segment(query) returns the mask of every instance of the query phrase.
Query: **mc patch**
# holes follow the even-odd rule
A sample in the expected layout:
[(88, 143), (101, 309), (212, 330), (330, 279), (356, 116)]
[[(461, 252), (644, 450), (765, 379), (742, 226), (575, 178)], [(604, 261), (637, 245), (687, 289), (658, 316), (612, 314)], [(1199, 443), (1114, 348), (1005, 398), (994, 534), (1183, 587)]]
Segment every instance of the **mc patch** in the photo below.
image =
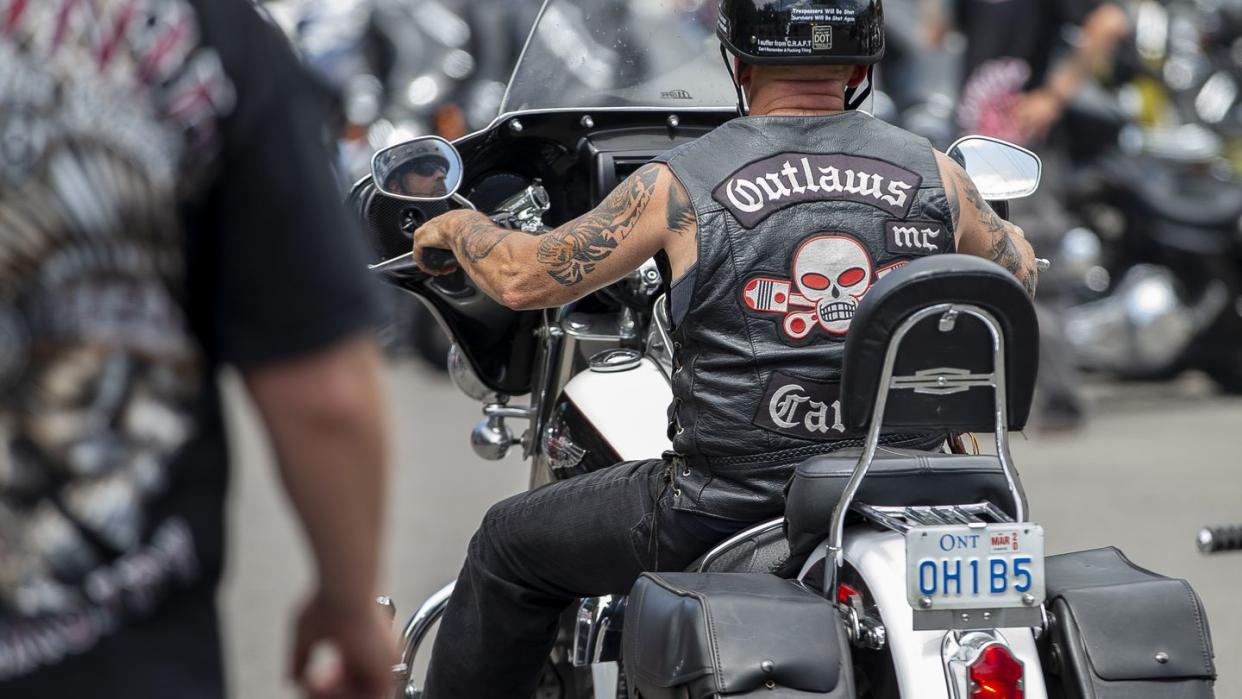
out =
[(942, 224), (934, 221), (908, 221), (890, 220), (885, 223), (885, 248), (887, 252), (897, 255), (912, 256), (920, 256), (952, 252), (954, 248), (954, 234)]

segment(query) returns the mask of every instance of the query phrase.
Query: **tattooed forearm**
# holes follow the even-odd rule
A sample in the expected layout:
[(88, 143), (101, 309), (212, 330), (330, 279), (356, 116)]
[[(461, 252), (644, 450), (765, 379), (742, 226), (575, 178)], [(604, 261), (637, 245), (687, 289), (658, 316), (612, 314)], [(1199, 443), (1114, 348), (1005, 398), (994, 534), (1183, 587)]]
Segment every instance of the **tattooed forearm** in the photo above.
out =
[(499, 244), (514, 231), (496, 225), (489, 220), (480, 218), (466, 223), (454, 240), (455, 252), (459, 260), (466, 261), (470, 263), (477, 263), (488, 257)]
[[(1014, 237), (1016, 227), (1002, 219), (983, 198), (967, 175), (959, 172), (957, 190), (978, 213), (978, 221), (990, 241), (985, 256), (1013, 273), (1030, 296), (1034, 297), (1037, 284), (1037, 273), (1033, 267), (1028, 265)], [(960, 212), (960, 201), (958, 207)]]
[(669, 229), (679, 235), (695, 232), (696, 214), (688, 195), (676, 178), (670, 176), (667, 194), (666, 222)]
[(1008, 234), (1006, 222), (1000, 218), (982, 196), (966, 174), (958, 174), (959, 189), (970, 203), (978, 212), (980, 221), (988, 232), (994, 236)]
[(660, 171), (658, 166), (648, 165), (635, 172), (623, 185), (612, 192), (597, 209), (544, 236), (538, 244), (537, 259), (556, 282), (564, 286), (572, 286), (579, 283), (616, 250), (619, 243), (629, 236), (651, 197)]

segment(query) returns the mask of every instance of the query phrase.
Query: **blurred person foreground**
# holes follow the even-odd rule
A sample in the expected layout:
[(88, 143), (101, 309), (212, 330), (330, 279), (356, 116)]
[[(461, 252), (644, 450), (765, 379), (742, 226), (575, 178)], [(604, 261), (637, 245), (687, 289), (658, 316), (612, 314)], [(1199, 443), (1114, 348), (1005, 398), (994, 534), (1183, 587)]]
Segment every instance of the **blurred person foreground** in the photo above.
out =
[[(372, 323), (378, 320), (361, 250), (339, 203), (321, 138), (323, 104), (281, 37), (244, 0), (77, 3), (7, 0), (0, 9), (0, 374), (0, 697), (219, 697), (225, 692), (215, 598), (225, 555), (223, 508), (229, 476), (217, 373), (224, 365), (238, 368), (274, 445), (282, 479), (313, 550), (318, 570), (298, 619), (288, 672), (312, 693), (376, 698), (387, 688), (393, 649), (387, 620), (375, 603), (387, 438)], [(304, 672), (310, 650), (324, 644), (336, 650), (337, 664), (312, 678)]]

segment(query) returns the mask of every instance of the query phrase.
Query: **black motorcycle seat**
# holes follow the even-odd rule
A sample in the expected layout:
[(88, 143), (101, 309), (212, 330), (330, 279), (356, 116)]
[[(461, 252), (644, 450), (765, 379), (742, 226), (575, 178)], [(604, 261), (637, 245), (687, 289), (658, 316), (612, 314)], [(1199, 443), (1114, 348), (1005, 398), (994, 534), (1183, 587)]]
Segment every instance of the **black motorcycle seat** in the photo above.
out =
[[(1014, 503), (999, 459), (993, 455), (964, 455), (937, 453), (879, 447), (874, 461), (854, 501), (878, 506), (959, 505), (989, 501), (1013, 517)], [(785, 533), (789, 543), (789, 565), (801, 562), (829, 535), (833, 510), (841, 498), (861, 453), (861, 449), (851, 449), (812, 458), (799, 464), (787, 489)]]

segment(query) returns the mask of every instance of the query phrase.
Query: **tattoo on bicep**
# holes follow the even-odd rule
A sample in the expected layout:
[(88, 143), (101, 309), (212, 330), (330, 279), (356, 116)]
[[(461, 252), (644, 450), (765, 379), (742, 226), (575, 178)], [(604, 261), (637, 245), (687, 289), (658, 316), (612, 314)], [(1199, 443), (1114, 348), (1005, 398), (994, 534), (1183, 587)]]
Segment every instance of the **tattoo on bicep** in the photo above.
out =
[(640, 169), (615, 190), (594, 210), (554, 231), (543, 236), (538, 245), (537, 260), (546, 267), (549, 275), (562, 286), (572, 286), (579, 283), (616, 250), (619, 244), (630, 235), (651, 198), (659, 173), (659, 166), (649, 165)]
[(666, 222), (668, 229), (680, 235), (694, 232), (697, 218), (693, 205), (687, 193), (675, 177), (670, 177), (667, 194)]
[(456, 253), (459, 259), (473, 263), (477, 263), (488, 257), (502, 241), (514, 231), (497, 226), (489, 221), (471, 221), (456, 239)]
[(1013, 226), (999, 217), (982, 196), (969, 178), (963, 173), (958, 173), (959, 188), (969, 202), (978, 212), (978, 220), (990, 237), (991, 241), (987, 257), (1013, 273), (1030, 295), (1034, 297), (1037, 281), (1035, 273), (1024, 268), (1023, 257), (1013, 237)]
[(949, 182), (947, 187), (944, 187), (950, 210), (951, 220), (954, 230), (959, 229), (961, 217), (960, 204), (958, 190), (959, 185), (955, 182)]

